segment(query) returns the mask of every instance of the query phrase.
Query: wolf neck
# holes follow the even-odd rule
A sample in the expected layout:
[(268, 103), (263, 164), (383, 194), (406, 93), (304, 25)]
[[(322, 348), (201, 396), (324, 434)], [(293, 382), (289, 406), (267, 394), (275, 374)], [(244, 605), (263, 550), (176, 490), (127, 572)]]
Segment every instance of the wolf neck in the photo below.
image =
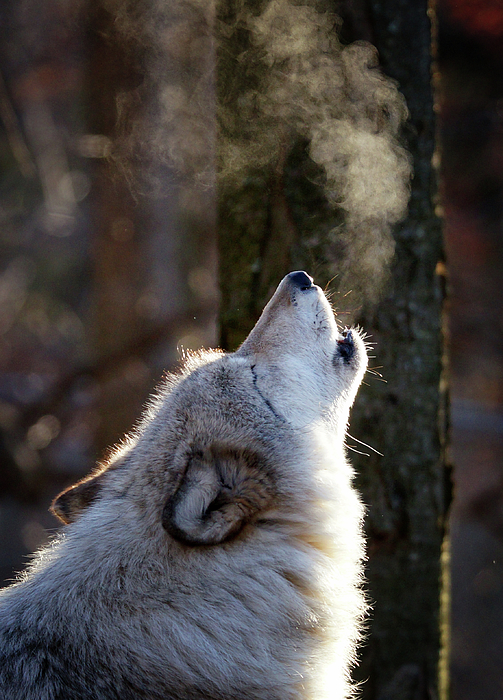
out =
[(331, 397), (322, 377), (318, 375), (305, 363), (294, 357), (284, 356), (277, 362), (265, 362), (258, 359), (250, 359), (251, 364), (250, 368), (254, 389), (274, 416), (296, 428), (304, 429), (314, 425), (324, 425), (332, 435), (343, 439), (349, 415), (349, 402), (343, 397)]

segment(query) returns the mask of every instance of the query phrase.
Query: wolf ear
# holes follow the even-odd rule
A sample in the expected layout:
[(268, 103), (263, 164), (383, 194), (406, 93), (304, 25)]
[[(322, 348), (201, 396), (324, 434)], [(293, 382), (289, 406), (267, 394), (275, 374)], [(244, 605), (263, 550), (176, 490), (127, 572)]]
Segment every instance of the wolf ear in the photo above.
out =
[(240, 532), (246, 523), (269, 505), (274, 494), (273, 485), (264, 460), (254, 453), (246, 450), (236, 450), (214, 445), (209, 448), (191, 453), (179, 488), (167, 502), (162, 513), (162, 523), (164, 528), (177, 540), (189, 545), (214, 545), (229, 540)]
[(84, 478), (76, 484), (69, 487), (63, 491), (55, 498), (50, 507), (50, 511), (59, 519), (64, 523), (68, 524), (76, 520), (79, 515), (95, 501), (100, 492), (103, 480), (107, 470), (104, 469), (98, 473)]

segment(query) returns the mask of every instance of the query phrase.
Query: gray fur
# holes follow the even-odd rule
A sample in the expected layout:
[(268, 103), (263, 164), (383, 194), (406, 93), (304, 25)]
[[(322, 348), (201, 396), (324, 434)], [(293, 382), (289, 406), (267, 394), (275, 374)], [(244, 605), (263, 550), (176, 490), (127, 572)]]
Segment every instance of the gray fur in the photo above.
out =
[(352, 473), (344, 454), (343, 440), (350, 408), (366, 366), (365, 346), (357, 333), (341, 335), (329, 305), (318, 286), (302, 287), (293, 273), (284, 279), (247, 340), (236, 353), (205, 352), (188, 358), (180, 375), (169, 377), (147, 411), (138, 430), (119, 447), (108, 466), (55, 499), (54, 510), (68, 525), (51, 545), (38, 553), (30, 569), (0, 595), (0, 697), (6, 700), (339, 700), (352, 695), (348, 675), (365, 605), (359, 585), (363, 555), (361, 503), (351, 485)]

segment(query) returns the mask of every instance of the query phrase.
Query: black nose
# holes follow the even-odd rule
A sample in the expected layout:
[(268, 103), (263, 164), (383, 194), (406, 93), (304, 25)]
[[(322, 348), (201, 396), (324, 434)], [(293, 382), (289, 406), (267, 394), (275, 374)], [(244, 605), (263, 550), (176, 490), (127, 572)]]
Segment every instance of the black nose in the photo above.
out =
[(291, 283), (302, 290), (308, 289), (313, 286), (313, 279), (303, 271), (296, 271), (288, 274), (287, 276)]

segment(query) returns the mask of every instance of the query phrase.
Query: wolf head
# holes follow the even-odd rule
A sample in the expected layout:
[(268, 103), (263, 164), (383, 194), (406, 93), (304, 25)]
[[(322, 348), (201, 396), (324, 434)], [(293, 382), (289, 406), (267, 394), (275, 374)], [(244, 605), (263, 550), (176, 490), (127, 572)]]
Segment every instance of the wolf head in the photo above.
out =
[(304, 272), (296, 271), (286, 276), (265, 308), (255, 327), (235, 355), (253, 357), (259, 384), (264, 387), (264, 394), (293, 424), (304, 425), (321, 417), (327, 418), (337, 410), (339, 424), (341, 415), (347, 416), (366, 367), (367, 359), (364, 342), (355, 330), (339, 330), (331, 307), (321, 288), (313, 283), (313, 279)]
[(285, 276), (255, 326), (240, 348), (235, 353), (204, 352), (188, 358), (179, 376), (169, 378), (153, 402), (137, 432), (104, 468), (59, 494), (51, 509), (65, 523), (76, 521), (87, 509), (110, 507), (120, 499), (143, 509), (142, 519), (152, 527), (161, 526), (165, 536), (185, 545), (198, 546), (215, 545), (250, 533), (254, 527), (267, 528), (280, 502), (293, 512), (297, 506), (293, 494), (304, 490), (291, 484), (304, 478), (300, 464), (302, 437), (321, 424), (342, 444), (350, 408), (366, 367), (367, 358), (363, 341), (356, 330), (339, 331), (333, 312), (323, 292), (305, 272), (297, 271)]

